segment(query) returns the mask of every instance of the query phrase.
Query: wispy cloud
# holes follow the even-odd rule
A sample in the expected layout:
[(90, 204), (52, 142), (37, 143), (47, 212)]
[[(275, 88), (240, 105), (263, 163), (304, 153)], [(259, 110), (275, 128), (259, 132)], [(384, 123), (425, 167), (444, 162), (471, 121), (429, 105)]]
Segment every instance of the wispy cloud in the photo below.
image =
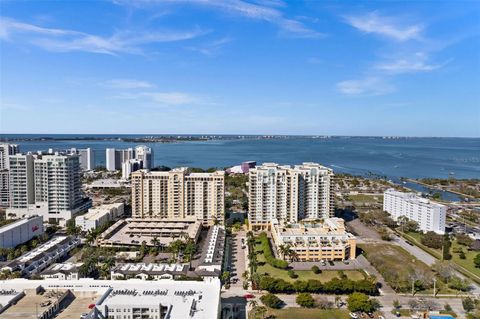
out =
[(200, 99), (191, 95), (187, 93), (179, 92), (150, 92), (148, 93), (143, 93), (143, 96), (151, 98), (155, 102), (168, 105), (176, 105), (195, 104), (199, 103)]
[(372, 12), (364, 15), (350, 16), (345, 17), (346, 22), (355, 28), (363, 32), (376, 34), (390, 38), (399, 41), (405, 41), (420, 38), (424, 26), (417, 24), (412, 25), (400, 22), (396, 19), (389, 17), (381, 16), (376, 12)]
[(384, 78), (371, 76), (360, 79), (352, 80), (348, 80), (337, 83), (337, 88), (342, 94), (349, 95), (382, 95), (390, 93), (395, 90), (394, 86), (387, 82)]
[(199, 28), (188, 31), (144, 31), (140, 32), (126, 31), (118, 32), (106, 37), (73, 30), (41, 27), (36, 25), (20, 22), (3, 16), (0, 20), (0, 39), (10, 41), (14, 41), (18, 40), (35, 45), (49, 51), (60, 52), (64, 52), (79, 51), (114, 55), (121, 53), (137, 54), (142, 53), (142, 45), (153, 43), (172, 42), (192, 39), (207, 33)]
[(113, 79), (102, 83), (103, 86), (114, 89), (142, 89), (151, 88), (155, 86), (149, 82), (137, 80), (131, 79)]
[(256, 1), (256, 3), (239, 0), (150, 0), (142, 0), (133, 2), (126, 0), (115, 0), (115, 3), (125, 5), (142, 6), (155, 4), (158, 5), (178, 5), (185, 4), (202, 6), (224, 11), (228, 13), (234, 14), (248, 18), (268, 22), (279, 27), (282, 35), (290, 37), (307, 38), (318, 38), (324, 36), (324, 34), (308, 27), (300, 21), (286, 17), (280, 9), (286, 6), (285, 2), (273, 0)]
[(225, 37), (217, 40), (206, 43), (201, 45), (188, 47), (190, 50), (195, 51), (207, 56), (213, 56), (217, 55), (220, 50), (227, 44), (232, 41), (230, 37)]
[(417, 52), (412, 56), (404, 58), (401, 58), (379, 63), (374, 67), (377, 69), (392, 74), (410, 73), (423, 72), (428, 72), (436, 70), (446, 65), (449, 61), (439, 64), (432, 64), (428, 62), (428, 58), (427, 54), (421, 52)]
[(147, 100), (156, 104), (168, 106), (190, 105), (199, 104), (205, 104), (206, 102), (201, 98), (192, 94), (184, 92), (156, 92), (144, 92), (132, 93), (128, 92), (120, 94), (114, 97), (119, 99), (138, 100)]

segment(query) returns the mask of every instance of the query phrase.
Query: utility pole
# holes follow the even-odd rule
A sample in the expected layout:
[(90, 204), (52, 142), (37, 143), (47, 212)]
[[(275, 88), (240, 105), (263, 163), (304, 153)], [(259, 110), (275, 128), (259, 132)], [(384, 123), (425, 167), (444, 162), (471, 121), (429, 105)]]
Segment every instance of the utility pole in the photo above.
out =
[(433, 296), (436, 297), (436, 278), (433, 278), (434, 285), (433, 288)]

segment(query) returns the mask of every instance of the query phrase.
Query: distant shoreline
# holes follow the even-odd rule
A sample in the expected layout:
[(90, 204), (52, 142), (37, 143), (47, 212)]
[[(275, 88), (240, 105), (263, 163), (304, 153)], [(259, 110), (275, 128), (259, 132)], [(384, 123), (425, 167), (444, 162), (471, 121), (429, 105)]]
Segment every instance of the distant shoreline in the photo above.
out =
[(365, 138), (383, 140), (401, 140), (424, 139), (478, 139), (475, 137), (419, 137), (397, 136), (340, 136), (318, 135), (242, 135), (224, 134), (216, 135), (210, 134), (206, 135), (200, 134), (154, 134), (156, 135), (128, 134), (0, 134), (0, 142), (40, 142), (63, 141), (107, 141), (133, 143), (171, 143), (189, 141), (233, 140), (274, 140), (297, 139), (350, 139)]

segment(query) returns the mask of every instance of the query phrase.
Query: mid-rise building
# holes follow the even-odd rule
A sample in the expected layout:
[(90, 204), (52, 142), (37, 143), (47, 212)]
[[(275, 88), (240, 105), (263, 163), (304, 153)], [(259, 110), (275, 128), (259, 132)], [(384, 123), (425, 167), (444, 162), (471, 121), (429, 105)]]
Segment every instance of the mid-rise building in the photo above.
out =
[(215, 223), (223, 223), (224, 219), (224, 171), (218, 171), (211, 173), (190, 173), (187, 168), (179, 168), (166, 172), (141, 170), (131, 174), (132, 186), (132, 216), (135, 218), (148, 218), (152, 217), (161, 218), (188, 219), (195, 219), (202, 222), (205, 225), (211, 225)]
[(432, 231), (441, 234), (445, 234), (446, 212), (447, 209), (445, 205), (439, 204), (419, 196), (414, 193), (410, 193), (400, 192), (393, 189), (389, 189), (384, 192), (383, 210), (389, 213), (396, 222), (402, 216), (410, 220), (417, 222), (419, 229), (424, 232)]
[(286, 165), (282, 166), (274, 163), (266, 163), (249, 170), (249, 209), (248, 216), (250, 229), (268, 229), (274, 223), (284, 224), (295, 223), (305, 219), (312, 220), (330, 218), (333, 212), (332, 170), (316, 163), (305, 163), (293, 167)]
[(33, 216), (11, 223), (0, 228), (0, 248), (13, 248), (30, 240), (35, 237), (44, 234), (43, 219), (41, 216)]
[(124, 214), (124, 203), (116, 203), (112, 204), (105, 204), (98, 207), (90, 208), (87, 214), (78, 216), (75, 219), (75, 224), (77, 227), (81, 227), (82, 231), (86, 232), (90, 230), (94, 230), (102, 226), (111, 221), (114, 221)]
[(90, 148), (82, 149), (77, 149), (73, 148), (68, 151), (71, 154), (75, 154), (79, 155), (80, 168), (85, 171), (95, 170), (95, 151)]
[(29, 154), (14, 154), (9, 157), (10, 171), (9, 177), (10, 187), (10, 206), (7, 210), (7, 216), (15, 216), (19, 217), (31, 215), (42, 215), (47, 222), (57, 222), (63, 225), (77, 213), (87, 209), (91, 206), (91, 201), (84, 199), (81, 187), (79, 159), (79, 155), (55, 153), (51, 154), (47, 153)]
[(0, 146), (0, 207), (9, 207), (10, 203), (9, 178), (9, 156), (19, 153), (19, 149), (18, 145), (14, 144), (1, 143)]
[(304, 261), (339, 260), (354, 259), (356, 255), (356, 238), (351, 234), (346, 231), (343, 218), (328, 218), (318, 223), (313, 223), (289, 224), (288, 227), (275, 224), (272, 228), (272, 238), (277, 248), (282, 245), (289, 248), (295, 254), (284, 256), (290, 260)]

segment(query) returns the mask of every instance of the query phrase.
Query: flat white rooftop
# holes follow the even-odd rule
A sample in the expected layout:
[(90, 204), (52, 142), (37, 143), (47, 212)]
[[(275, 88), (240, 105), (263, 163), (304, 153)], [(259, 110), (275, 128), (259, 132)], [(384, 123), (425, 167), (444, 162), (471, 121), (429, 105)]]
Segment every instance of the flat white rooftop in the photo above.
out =
[(13, 289), (17, 291), (31, 290), (41, 286), (46, 290), (62, 290), (69, 289), (75, 294), (81, 292), (96, 292), (99, 296), (95, 303), (97, 309), (103, 313), (106, 308), (114, 308), (128, 309), (142, 307), (146, 308), (160, 305), (170, 307), (170, 318), (212, 319), (219, 318), (220, 296), (220, 280), (216, 278), (208, 278), (203, 281), (176, 281), (168, 279), (153, 281), (147, 281), (138, 279), (122, 280), (97, 280), (86, 278), (77, 280), (63, 280), (53, 279), (37, 280), (17, 279), (0, 281), (0, 287), (5, 290)]
[(40, 216), (30, 216), (32, 217), (22, 219), (4, 226), (0, 227), (0, 233), (3, 233), (11, 230), (22, 225), (26, 224), (33, 219), (43, 218)]

